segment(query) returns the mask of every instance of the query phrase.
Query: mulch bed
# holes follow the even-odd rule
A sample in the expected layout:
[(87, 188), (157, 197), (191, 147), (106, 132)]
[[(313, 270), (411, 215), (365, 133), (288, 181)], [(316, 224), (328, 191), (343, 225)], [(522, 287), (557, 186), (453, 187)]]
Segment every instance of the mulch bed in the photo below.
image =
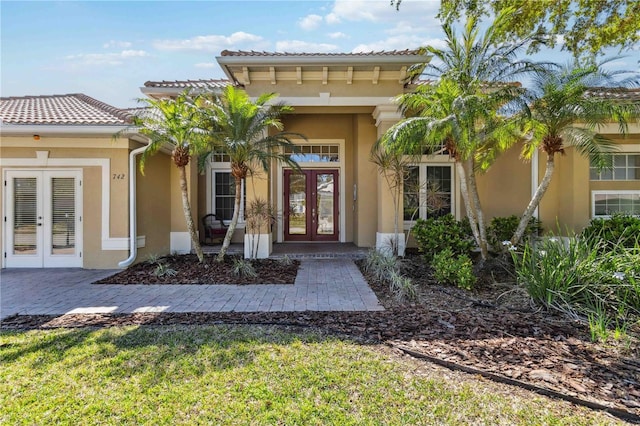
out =
[[(242, 285), (253, 284), (294, 284), (300, 261), (292, 260), (289, 264), (273, 259), (256, 259), (249, 261), (256, 271), (257, 277), (242, 276), (233, 272), (233, 260), (242, 258), (238, 256), (226, 256), (223, 262), (217, 262), (215, 255), (205, 255), (204, 262), (199, 264), (196, 255), (176, 255), (163, 257), (154, 262), (147, 261), (136, 264), (118, 273), (95, 282), (94, 284), (232, 284)], [(160, 274), (156, 272), (159, 263), (167, 270), (173, 270), (176, 274), (170, 273)]]
[(630, 331), (630, 340), (624, 344), (600, 344), (591, 342), (588, 327), (583, 323), (532, 306), (524, 292), (514, 285), (510, 270), (498, 261), (481, 270), (477, 291), (470, 292), (434, 284), (430, 271), (418, 257), (411, 257), (403, 262), (403, 270), (414, 277), (420, 288), (417, 300), (412, 303), (395, 300), (386, 285), (367, 276), (371, 286), (387, 310), (379, 312), (294, 312), (270, 313), (168, 313), (108, 314), (49, 316), (14, 316), (3, 321), (2, 328), (100, 327), (129, 325), (212, 324), (271, 324), (287, 326), (310, 327), (343, 336), (351, 336), (364, 343), (384, 343), (461, 365), (475, 368), (586, 400), (596, 402), (640, 416), (640, 366), (637, 328)]

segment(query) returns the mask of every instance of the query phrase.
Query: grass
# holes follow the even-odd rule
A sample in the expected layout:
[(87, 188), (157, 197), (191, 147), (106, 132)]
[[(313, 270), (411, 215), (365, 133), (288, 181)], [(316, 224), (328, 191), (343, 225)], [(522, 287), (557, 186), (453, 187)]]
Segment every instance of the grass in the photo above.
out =
[(0, 335), (0, 423), (7, 425), (22, 424), (171, 424), (213, 424), (290, 425), (337, 424), (342, 425), (467, 424), (610, 424), (612, 420), (602, 414), (456, 373), (435, 369), (428, 365), (401, 359), (375, 346), (367, 346), (311, 333), (293, 334), (274, 327), (208, 326), (169, 326), (163, 327), (118, 327), (102, 329), (65, 329), (29, 331), (3, 331)]

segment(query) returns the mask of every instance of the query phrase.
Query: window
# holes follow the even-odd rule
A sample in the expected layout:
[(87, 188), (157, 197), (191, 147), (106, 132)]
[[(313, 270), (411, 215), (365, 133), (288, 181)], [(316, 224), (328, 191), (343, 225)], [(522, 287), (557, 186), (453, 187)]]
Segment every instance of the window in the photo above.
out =
[(592, 164), (590, 168), (590, 179), (603, 181), (606, 180), (640, 180), (640, 154), (610, 154), (612, 168), (600, 170)]
[(290, 148), (286, 147), (285, 150), (285, 154), (289, 156), (293, 160), (299, 163), (314, 162), (339, 162), (339, 145), (301, 145), (297, 147), (297, 152)]
[(624, 191), (592, 191), (592, 199), (593, 217), (608, 217), (615, 213), (619, 213), (640, 216), (640, 191)]
[(453, 177), (451, 165), (423, 165), (419, 166), (413, 166), (408, 168), (404, 183), (403, 208), (403, 216), (405, 221), (412, 221), (418, 218), (437, 217), (454, 212), (453, 199)]
[[(212, 171), (212, 186), (213, 190), (212, 199), (212, 212), (223, 219), (225, 221), (230, 221), (233, 215), (235, 199), (235, 180), (229, 171)], [(242, 186), (242, 193), (240, 217), (239, 221), (242, 221), (244, 216), (245, 190), (245, 186), (243, 181)]]

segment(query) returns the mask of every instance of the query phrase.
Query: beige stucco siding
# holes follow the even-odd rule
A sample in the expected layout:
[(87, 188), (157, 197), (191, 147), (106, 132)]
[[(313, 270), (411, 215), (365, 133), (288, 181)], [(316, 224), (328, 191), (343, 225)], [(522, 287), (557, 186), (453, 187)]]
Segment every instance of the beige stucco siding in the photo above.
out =
[[(477, 186), (487, 223), (494, 217), (503, 217), (513, 215), (521, 215), (529, 202), (531, 195), (531, 163), (520, 160), (520, 147), (516, 146), (503, 153), (487, 171), (477, 175)], [(461, 210), (464, 211), (464, 205)]]
[(360, 247), (371, 247), (375, 245), (377, 225), (377, 168), (370, 160), (371, 149), (376, 140), (376, 127), (371, 114), (358, 114), (354, 116), (355, 126), (355, 154), (353, 158), (354, 179), (356, 195), (354, 229), (354, 243)]
[(145, 163), (144, 176), (137, 167), (136, 195), (137, 223), (137, 236), (144, 236), (145, 246), (138, 249), (137, 262), (148, 260), (150, 255), (162, 255), (170, 253), (170, 223), (171, 215), (169, 186), (171, 182), (169, 170), (173, 166), (170, 156), (161, 153), (147, 159)]

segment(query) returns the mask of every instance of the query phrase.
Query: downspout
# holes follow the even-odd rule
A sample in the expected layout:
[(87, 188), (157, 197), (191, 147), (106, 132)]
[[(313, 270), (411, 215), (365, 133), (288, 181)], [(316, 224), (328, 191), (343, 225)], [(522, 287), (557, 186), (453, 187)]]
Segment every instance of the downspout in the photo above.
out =
[[(537, 148), (533, 153), (531, 161), (531, 198), (533, 199), (538, 187), (539, 183), (539, 152)], [(533, 218), (539, 219), (539, 207), (536, 207), (533, 213)]]
[(128, 258), (118, 263), (119, 268), (125, 268), (131, 265), (135, 261), (137, 254), (137, 222), (136, 217), (137, 213), (136, 206), (136, 157), (148, 147), (145, 146), (132, 150), (129, 155), (129, 174), (130, 178), (129, 183), (129, 234), (130, 232), (129, 250), (130, 254)]

